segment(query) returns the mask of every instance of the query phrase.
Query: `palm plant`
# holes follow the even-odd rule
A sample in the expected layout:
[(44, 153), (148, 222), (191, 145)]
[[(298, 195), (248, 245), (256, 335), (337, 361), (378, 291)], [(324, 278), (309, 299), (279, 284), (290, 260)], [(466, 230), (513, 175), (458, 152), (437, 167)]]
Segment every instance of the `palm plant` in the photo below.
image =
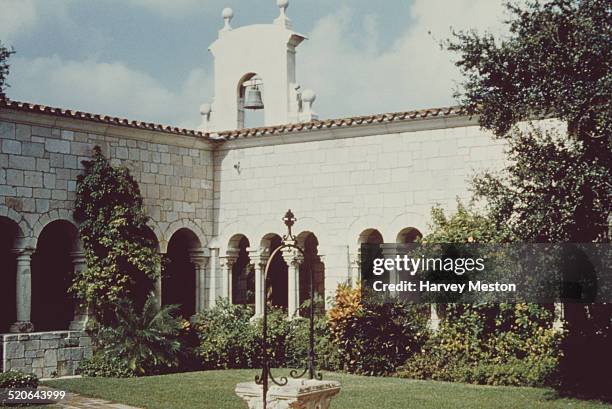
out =
[(101, 328), (98, 333), (98, 340), (104, 354), (110, 357), (114, 357), (127, 363), (130, 369), (139, 375), (157, 372), (163, 368), (170, 368), (178, 366), (181, 347), (179, 337), (182, 326), (182, 320), (176, 317), (177, 306), (166, 306), (159, 308), (155, 297), (150, 296), (146, 301), (141, 311), (137, 311), (131, 301), (122, 299), (117, 306), (115, 323), (111, 326), (106, 326)]

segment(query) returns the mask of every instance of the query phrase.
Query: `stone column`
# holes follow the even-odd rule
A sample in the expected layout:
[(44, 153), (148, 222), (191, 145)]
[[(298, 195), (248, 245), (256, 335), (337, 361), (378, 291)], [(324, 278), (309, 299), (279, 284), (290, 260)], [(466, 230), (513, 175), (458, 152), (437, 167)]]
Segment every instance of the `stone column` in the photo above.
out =
[(300, 252), (291, 248), (282, 251), (283, 257), (288, 266), (288, 313), (289, 317), (299, 316), (299, 280), (300, 266), (303, 261), (303, 257)]
[(216, 289), (217, 277), (217, 271), (219, 248), (210, 248), (210, 256), (208, 269), (209, 271), (209, 290), (208, 305), (210, 309), (214, 308), (217, 300), (217, 293)]
[(430, 304), (430, 311), (429, 328), (434, 332), (438, 330), (439, 328), (440, 323), (440, 319), (437, 312), (437, 304)]
[(32, 332), (34, 328), (31, 322), (31, 257), (34, 252), (34, 249), (17, 249), (13, 251), (17, 254), (16, 285), (16, 311), (17, 319), (15, 323), (11, 325), (10, 332), (16, 333), (23, 332)]
[[(160, 275), (156, 281), (154, 290), (158, 308), (162, 308), (162, 278), (161, 273)], [(167, 254), (165, 253), (160, 252), (161, 260), (163, 266), (165, 259), (165, 258)], [(162, 275), (163, 273), (163, 268), (162, 270)]]
[(231, 304), (232, 300), (232, 279), (233, 267), (236, 261), (236, 257), (231, 256), (219, 257), (220, 263), (221, 271), (223, 275), (222, 278), (222, 296), (228, 299)]
[(205, 257), (204, 252), (200, 250), (196, 251), (191, 251), (189, 255), (190, 261), (194, 266), (195, 274), (195, 312), (198, 313), (204, 309), (204, 301), (205, 277), (206, 267), (208, 263), (208, 257)]
[[(76, 331), (80, 331), (84, 330), (88, 320), (88, 314), (87, 307), (80, 305), (80, 301), (75, 298), (74, 301), (74, 315), (73, 319), (70, 323), (69, 330)], [(71, 254), (73, 266), (73, 270), (75, 274), (80, 273), (86, 270), (87, 266), (86, 262), (85, 255), (82, 251), (76, 251)]]
[(254, 317), (258, 318), (263, 315), (263, 308), (266, 301), (265, 286), (265, 276), (264, 278), (265, 269), (268, 258), (264, 256), (254, 255), (250, 256), (252, 263), (254, 267), (255, 279), (255, 312)]
[(359, 254), (349, 254), (350, 276), (350, 277), (351, 284), (354, 288), (360, 280), (360, 258)]
[(558, 332), (562, 331), (564, 327), (564, 304), (560, 302), (556, 302), (555, 304), (554, 302), (554, 316), (553, 329)]

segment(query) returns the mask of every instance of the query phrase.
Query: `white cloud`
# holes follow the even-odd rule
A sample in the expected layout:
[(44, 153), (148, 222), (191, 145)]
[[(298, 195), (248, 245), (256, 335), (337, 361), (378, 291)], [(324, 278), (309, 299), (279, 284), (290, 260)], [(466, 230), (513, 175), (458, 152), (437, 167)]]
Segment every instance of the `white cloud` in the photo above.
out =
[[(148, 8), (165, 16), (178, 16), (191, 11), (203, 9), (208, 1), (204, 0), (128, 0), (129, 2), (138, 7)], [(120, 2), (123, 3), (123, 0)]]
[(206, 89), (210, 89), (212, 81), (209, 75), (201, 69), (193, 69), (184, 81), (181, 89), (176, 90), (168, 89), (146, 73), (135, 70), (121, 62), (101, 62), (94, 60), (77, 61), (63, 60), (57, 56), (29, 59), (16, 57), (12, 62), (11, 85), (7, 93), (11, 99), (38, 103), (91, 112), (192, 128), (198, 127), (200, 121), (198, 109), (203, 100), (202, 94)]
[(0, 38), (5, 44), (10, 43), (19, 32), (31, 26), (36, 22), (38, 16), (33, 0), (2, 0), (2, 4), (0, 6)]
[(406, 16), (406, 28), (397, 39), (385, 48), (378, 46), (378, 37), (381, 29), (374, 18), (368, 16), (361, 22), (357, 21), (351, 11), (347, 8), (321, 19), (309, 35), (310, 40), (298, 52), (299, 79), (303, 86), (314, 89), (318, 96), (314, 109), (324, 117), (376, 113), (455, 104), (452, 95), (460, 74), (452, 61), (453, 55), (439, 48), (439, 41), (449, 37), (451, 29), (490, 29), (495, 33), (502, 33), (503, 7), (501, 2), (489, 0), (415, 0), (410, 9), (410, 15)]

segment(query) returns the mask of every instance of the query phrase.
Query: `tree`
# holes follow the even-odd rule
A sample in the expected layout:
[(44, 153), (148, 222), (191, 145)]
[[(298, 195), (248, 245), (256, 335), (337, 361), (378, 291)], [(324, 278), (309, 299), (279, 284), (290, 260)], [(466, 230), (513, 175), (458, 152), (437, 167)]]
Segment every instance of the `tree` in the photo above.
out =
[[(447, 44), (448, 49), (461, 54), (457, 64), (466, 78), (458, 95), (469, 113), (479, 115), (480, 126), (493, 131), (495, 135), (508, 141), (511, 163), (503, 177), (487, 175), (476, 180), (475, 190), (477, 195), (488, 199), (492, 213), (500, 225), (508, 225), (517, 238), (528, 241), (560, 241), (591, 242), (605, 238), (612, 202), (612, 160), (610, 134), (612, 127), (611, 97), (612, 93), (612, 13), (608, 0), (554, 0), (543, 3), (531, 0), (523, 7), (507, 3), (511, 15), (508, 36), (500, 41), (490, 34), (481, 35), (473, 31), (456, 33)], [(516, 124), (535, 117), (554, 117), (566, 123), (568, 132), (560, 135), (547, 131), (520, 132)]]
[(6, 80), (9, 74), (9, 67), (8, 60), (15, 51), (11, 48), (7, 48), (0, 40), (0, 99), (5, 97), (4, 91), (7, 85)]
[(99, 148), (95, 146), (92, 160), (84, 162), (85, 174), (79, 176), (77, 183), (77, 196), (75, 206), (75, 219), (80, 222), (79, 229), (83, 242), (88, 268), (76, 274), (71, 289), (78, 299), (89, 308), (89, 313), (101, 324), (113, 324), (120, 301), (130, 298), (135, 302), (137, 308), (141, 308), (153, 288), (153, 284), (160, 274), (161, 259), (150, 236), (142, 199), (137, 182), (132, 177), (127, 169), (111, 166)]
[[(459, 32), (445, 44), (450, 50), (460, 54), (457, 65), (466, 77), (457, 95), (469, 113), (478, 115), (481, 126), (507, 141), (509, 164), (500, 174), (483, 174), (474, 181), (476, 197), (487, 199), (491, 217), (499, 227), (506, 226), (509, 239), (530, 242), (581, 242), (608, 241), (609, 220), (612, 210), (612, 149), (610, 137), (612, 113), (612, 10), (608, 0), (552, 0), (544, 2), (529, 0), (522, 5), (507, 3), (510, 15), (508, 36), (499, 40), (489, 33)], [(612, 364), (609, 352), (612, 336), (610, 304), (570, 304), (565, 306), (568, 335), (564, 342), (564, 358), (561, 364), (562, 385), (565, 390), (591, 394), (610, 394), (605, 375)], [(567, 125), (566, 132), (543, 129), (532, 123), (527, 129), (518, 127), (519, 123), (539, 118), (556, 118)]]

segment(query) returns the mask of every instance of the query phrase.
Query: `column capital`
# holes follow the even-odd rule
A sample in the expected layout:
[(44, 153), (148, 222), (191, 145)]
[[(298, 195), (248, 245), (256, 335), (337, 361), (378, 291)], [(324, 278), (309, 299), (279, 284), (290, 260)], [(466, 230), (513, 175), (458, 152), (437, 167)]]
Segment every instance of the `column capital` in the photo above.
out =
[(221, 256), (223, 257), (219, 257), (220, 266), (223, 268), (227, 268), (231, 269), (237, 260), (237, 256)]
[(297, 267), (304, 261), (304, 257), (300, 251), (294, 248), (287, 248), (282, 250), (282, 254), (284, 259), (287, 264), (287, 265)]
[(191, 262), (200, 266), (206, 266), (208, 263), (210, 257), (203, 251), (199, 250), (194, 250), (196, 251), (189, 251), (189, 257)]
[(17, 259), (22, 258), (28, 258), (28, 259), (32, 256), (36, 249), (32, 248), (16, 248), (11, 250), (11, 252), (17, 256)]

